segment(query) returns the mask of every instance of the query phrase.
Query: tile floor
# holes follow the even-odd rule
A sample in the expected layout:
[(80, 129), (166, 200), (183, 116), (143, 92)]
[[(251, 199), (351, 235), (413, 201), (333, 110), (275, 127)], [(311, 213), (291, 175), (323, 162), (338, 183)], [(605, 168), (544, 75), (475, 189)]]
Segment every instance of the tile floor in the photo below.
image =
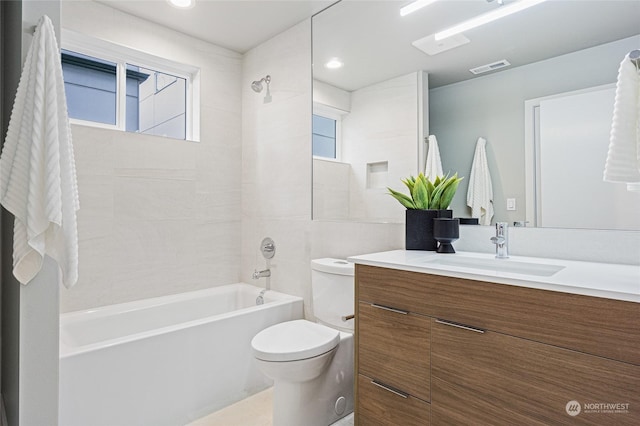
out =
[[(187, 425), (188, 426), (272, 426), (272, 388), (268, 389), (220, 410)], [(330, 426), (354, 426), (353, 415), (351, 414)]]

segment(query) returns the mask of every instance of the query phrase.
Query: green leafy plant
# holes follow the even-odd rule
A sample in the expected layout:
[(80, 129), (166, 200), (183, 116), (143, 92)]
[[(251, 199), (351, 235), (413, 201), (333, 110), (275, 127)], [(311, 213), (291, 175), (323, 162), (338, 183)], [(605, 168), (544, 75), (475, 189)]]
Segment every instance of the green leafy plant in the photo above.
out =
[(421, 173), (416, 177), (411, 176), (402, 180), (402, 181), (409, 190), (409, 195), (394, 190), (388, 187), (389, 194), (399, 201), (402, 205), (408, 209), (428, 210), (429, 209), (447, 209), (449, 206), (457, 190), (459, 183), (463, 178), (457, 176), (457, 173), (450, 177), (446, 176), (438, 177), (432, 182)]

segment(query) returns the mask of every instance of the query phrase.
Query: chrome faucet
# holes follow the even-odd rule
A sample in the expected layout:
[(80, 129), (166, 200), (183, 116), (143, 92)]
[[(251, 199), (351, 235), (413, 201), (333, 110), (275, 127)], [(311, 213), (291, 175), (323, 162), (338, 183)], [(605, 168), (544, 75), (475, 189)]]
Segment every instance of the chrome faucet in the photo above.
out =
[(256, 305), (262, 305), (264, 302), (264, 295), (266, 291), (270, 290), (270, 279), (271, 273), (268, 262), (267, 260), (267, 269), (260, 271), (256, 269), (252, 275), (252, 279), (256, 280), (265, 276), (266, 280), (266, 285), (264, 289), (260, 293), (256, 299)]
[(271, 272), (270, 269), (266, 269), (261, 271), (259, 271), (256, 269), (252, 275), (252, 279), (258, 279), (264, 277), (269, 277), (271, 276)]
[(496, 245), (496, 258), (500, 259), (504, 259), (508, 258), (508, 222), (496, 222), (496, 236), (490, 238), (491, 242)]
[(260, 250), (262, 254), (266, 261), (266, 269), (259, 271), (255, 269), (252, 275), (252, 279), (256, 280), (260, 278), (266, 278), (266, 283), (265, 288), (256, 299), (256, 304), (262, 304), (264, 301), (264, 292), (270, 290), (270, 280), (271, 274), (270, 265), (270, 261), (275, 255), (276, 248), (274, 242), (271, 238), (267, 237), (262, 240), (260, 247)]

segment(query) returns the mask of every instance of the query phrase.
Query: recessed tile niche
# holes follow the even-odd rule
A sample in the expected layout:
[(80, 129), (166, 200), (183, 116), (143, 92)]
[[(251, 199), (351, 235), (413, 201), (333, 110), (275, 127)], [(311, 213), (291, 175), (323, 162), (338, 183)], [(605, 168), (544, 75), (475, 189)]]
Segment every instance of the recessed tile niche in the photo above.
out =
[(387, 181), (388, 179), (388, 161), (383, 162), (367, 163), (367, 189), (385, 189), (388, 185)]

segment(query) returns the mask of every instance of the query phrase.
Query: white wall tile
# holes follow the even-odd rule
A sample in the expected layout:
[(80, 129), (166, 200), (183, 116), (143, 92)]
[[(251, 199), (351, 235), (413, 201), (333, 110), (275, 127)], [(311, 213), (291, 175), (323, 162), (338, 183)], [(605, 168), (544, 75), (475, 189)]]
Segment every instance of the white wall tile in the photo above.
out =
[(241, 213), (241, 193), (239, 188), (225, 189), (227, 188), (218, 188), (214, 191), (206, 192), (196, 192), (196, 200), (195, 218), (200, 223), (214, 223), (240, 221)]
[(413, 73), (391, 79), (351, 92), (351, 110), (342, 121), (343, 143), (342, 151), (343, 155), (342, 160), (352, 165), (350, 184), (350, 215), (353, 220), (372, 220), (398, 222), (403, 220), (403, 210), (395, 200), (380, 190), (371, 190), (367, 188), (367, 163), (388, 162), (387, 185), (402, 192), (405, 188), (400, 179), (417, 174), (418, 158), (418, 124), (416, 118), (418, 114), (418, 74)]
[(241, 177), (240, 164), (242, 156), (241, 147), (237, 145), (236, 146), (218, 143), (211, 143), (202, 146), (196, 159), (197, 165), (196, 173), (197, 189), (200, 192), (216, 193), (220, 190), (228, 191), (234, 189), (239, 189), (240, 175)]
[[(276, 256), (273, 260), (272, 288), (303, 296), (308, 302), (309, 290), (309, 232), (311, 209), (310, 189), (311, 185), (311, 157), (310, 134), (311, 124), (310, 21), (306, 21), (251, 50), (245, 55), (243, 67), (243, 131), (242, 182), (243, 220), (242, 266), (241, 279), (250, 282), (253, 269), (264, 267), (264, 260), (257, 251), (262, 238), (268, 236), (274, 238), (277, 247)], [(250, 89), (250, 82), (268, 74), (272, 77), (271, 89), (272, 103), (263, 104), (264, 94), (257, 94)]]
[(240, 246), (241, 90), (241, 55), (159, 26), (95, 2), (63, 2), (62, 22), (65, 28), (200, 68), (202, 112), (201, 143), (73, 125), (73, 132), (81, 207), (78, 217), (80, 248), (80, 275), (78, 283), (69, 291), (61, 291), (61, 311), (65, 312), (237, 282), (240, 268)]
[(234, 111), (229, 108), (223, 109), (212, 107), (202, 106), (201, 111), (201, 142), (205, 144), (214, 143), (225, 145), (238, 146), (238, 142), (241, 138), (242, 134), (242, 117), (240, 111)]
[(117, 155), (115, 161), (115, 169), (140, 169), (171, 170), (182, 169), (191, 170), (195, 169), (195, 162), (199, 143), (165, 138), (149, 135), (124, 132), (114, 132), (113, 146)]
[(79, 125), (73, 125), (71, 126), (77, 175), (105, 175), (112, 176), (114, 167), (116, 155), (113, 141), (114, 133), (109, 130)]
[(195, 180), (151, 178), (134, 178), (123, 176), (116, 176), (114, 184), (114, 213), (116, 218), (121, 221), (132, 220), (164, 220), (193, 219), (195, 215)]

